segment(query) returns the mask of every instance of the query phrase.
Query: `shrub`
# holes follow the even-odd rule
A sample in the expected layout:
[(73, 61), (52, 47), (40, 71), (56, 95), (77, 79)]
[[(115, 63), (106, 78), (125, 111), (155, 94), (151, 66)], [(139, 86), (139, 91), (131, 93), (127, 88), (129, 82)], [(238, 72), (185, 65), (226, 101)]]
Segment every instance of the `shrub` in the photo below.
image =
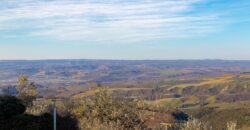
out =
[(26, 108), (22, 103), (22, 101), (14, 97), (10, 96), (1, 96), (0, 99), (0, 117), (9, 118), (10, 118), (17, 115), (21, 114), (25, 112)]
[(145, 120), (141, 118), (140, 117), (140, 112), (138, 108), (137, 110), (136, 103), (120, 99), (114, 99), (109, 91), (105, 88), (100, 88), (100, 91), (96, 94), (94, 98), (84, 100), (78, 107), (74, 109), (74, 113), (79, 120), (79, 125), (81, 129), (93, 129), (112, 130), (133, 129), (141, 129), (145, 128)]
[[(213, 127), (208, 125), (208, 124), (201, 121), (197, 119), (193, 119), (191, 120), (190, 120), (185, 123), (181, 126), (181, 130), (214, 130), (214, 128), (211, 128)], [(226, 129), (224, 130), (240, 130), (236, 128), (237, 124), (238, 123), (234, 122), (230, 121), (231, 122), (227, 122), (225, 127)], [(175, 130), (177, 130), (176, 128)]]
[(226, 126), (227, 126), (227, 130), (238, 130), (236, 128), (237, 124), (238, 123), (234, 122), (230, 121), (232, 122), (228, 122)]
[(182, 125), (181, 130), (212, 130), (212, 127), (207, 125), (207, 123), (203, 123), (203, 122), (197, 119), (192, 119), (183, 124), (183, 127)]

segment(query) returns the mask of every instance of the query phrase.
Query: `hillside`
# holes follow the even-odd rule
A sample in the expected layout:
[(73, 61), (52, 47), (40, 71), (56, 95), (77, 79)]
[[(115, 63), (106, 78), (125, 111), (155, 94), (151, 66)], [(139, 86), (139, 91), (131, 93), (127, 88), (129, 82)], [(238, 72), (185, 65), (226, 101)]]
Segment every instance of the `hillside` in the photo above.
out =
[(167, 60), (157, 61), (143, 60), (139, 61), (117, 60), (37, 60), (35, 61), (0, 61), (0, 88), (16, 85), (16, 77), (22, 74), (28, 75), (32, 81), (34, 81), (39, 87), (42, 90), (49, 88), (75, 86), (82, 86), (90, 83), (105, 84), (121, 84), (126, 83), (135, 84), (143, 82), (147, 82), (151, 81), (153, 82), (168, 79), (192, 78), (201, 77), (215, 76), (227, 74), (233, 74), (250, 73), (250, 61), (235, 61), (213, 60)]
[[(34, 82), (41, 98), (34, 104), (38, 105), (28, 109), (35, 109), (35, 111), (43, 110), (46, 105), (48, 108), (51, 101), (47, 101), (47, 98), (54, 97), (75, 102), (78, 106), (83, 101), (87, 101), (96, 97), (102, 88), (106, 88), (112, 93), (112, 97), (119, 102), (119, 100), (123, 100), (135, 103), (139, 106), (132, 111), (142, 113), (145, 117), (149, 114), (151, 118), (145, 122), (147, 127), (155, 129), (164, 126), (170, 126), (178, 122), (180, 117), (173, 116), (176, 112), (187, 119), (186, 114), (189, 118), (192, 117), (211, 124), (215, 130), (220, 130), (226, 126), (228, 122), (236, 121), (239, 129), (246, 130), (250, 129), (250, 120), (249, 116), (250, 112), (250, 61), (229, 61), (213, 60), (191, 61), (131, 61), (73, 60), (52, 60), (50, 61), (0, 61), (0, 89), (2, 93), (8, 93), (15, 95), (17, 83), (17, 77), (22, 74), (28, 75), (31, 81)], [(67, 105), (68, 101), (59, 103), (64, 110)], [(45, 100), (43, 103), (39, 100)], [(37, 112), (31, 112), (32, 115)], [(47, 104), (42, 106), (40, 104)], [(74, 107), (72, 109), (79, 109)]]
[[(197, 118), (210, 123), (217, 130), (221, 130), (225, 126), (227, 122), (234, 121), (238, 122), (239, 127), (244, 130), (248, 130), (250, 127), (250, 120), (249, 116), (250, 110), (250, 74), (237, 74), (233, 75), (229, 74), (231, 75), (226, 75), (214, 77), (200, 78), (184, 78), (168, 80), (162, 81), (158, 83), (152, 83), (137, 85), (118, 85), (110, 86), (108, 90), (112, 91), (115, 97), (121, 97), (136, 101), (143, 101), (147, 104), (156, 107), (161, 107), (169, 109), (167, 110), (172, 110), (176, 109), (188, 113), (190, 117)], [(79, 99), (93, 96), (96, 93), (98, 93), (98, 86), (82, 93), (73, 95), (72, 98), (75, 99)]]
[[(115, 96), (128, 98), (135, 99), (140, 99), (147, 100), (150, 102), (158, 104), (164, 104), (170, 107), (173, 103), (177, 103), (172, 107), (178, 107), (184, 109), (197, 106), (204, 105), (214, 105), (222, 103), (229, 103), (241, 101), (246, 101), (250, 99), (249, 95), (250, 89), (250, 75), (246, 74), (240, 74), (242, 75), (235, 74), (237, 75), (226, 75), (214, 77), (200, 78), (190, 78), (170, 79), (163, 81), (157, 82), (159, 83), (149, 82), (144, 84), (128, 85), (129, 84), (117, 85), (119, 84), (109, 86), (109, 90), (111, 90)], [(82, 98), (90, 96), (96, 93), (96, 88), (99, 87), (95, 87), (79, 94), (76, 94), (71, 97), (75, 98)]]

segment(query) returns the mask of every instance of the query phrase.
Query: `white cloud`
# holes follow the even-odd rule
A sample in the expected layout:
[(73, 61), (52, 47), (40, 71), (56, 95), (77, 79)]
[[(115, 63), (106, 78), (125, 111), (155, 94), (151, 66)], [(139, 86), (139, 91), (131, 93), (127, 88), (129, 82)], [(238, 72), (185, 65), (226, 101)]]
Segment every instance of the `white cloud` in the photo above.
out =
[(71, 39), (93, 42), (112, 42), (116, 43), (123, 42), (135, 42), (160, 39), (191, 37), (199, 35), (203, 35), (218, 30), (219, 26), (219, 16), (214, 14), (196, 13), (192, 14), (187, 12), (195, 10), (194, 4), (198, 4), (204, 0), (160, 0), (156, 1), (150, 0), (105, 0), (101, 2), (97, 0), (87, 0), (83, 1), (75, 0), (55, 0), (51, 1), (43, 0), (4, 0), (0, 2), (1, 6), (0, 7), (0, 25), (6, 25), (4, 26), (0, 26), (0, 29), (5, 30), (11, 29), (15, 32), (15, 29), (30, 30), (26, 32), (24, 31), (23, 35), (34, 37), (47, 37), (65, 40), (73, 40)]

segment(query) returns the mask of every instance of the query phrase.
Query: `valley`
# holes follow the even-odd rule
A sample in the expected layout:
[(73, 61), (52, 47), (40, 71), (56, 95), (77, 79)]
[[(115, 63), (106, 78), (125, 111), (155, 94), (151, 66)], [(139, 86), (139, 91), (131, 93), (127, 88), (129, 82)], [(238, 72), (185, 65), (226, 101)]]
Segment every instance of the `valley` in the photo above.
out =
[[(225, 126), (228, 121), (237, 120), (239, 127), (247, 130), (250, 126), (250, 95), (250, 61), (234, 61), (212, 60), (205, 60), (193, 61), (187, 60), (165, 61), (128, 61), (96, 60), (51, 60), (47, 61), (0, 61), (0, 87), (2, 93), (10, 93), (15, 96), (15, 88), (17, 84), (17, 77), (21, 75), (25, 75), (29, 76), (30, 80), (35, 83), (40, 96), (44, 98), (54, 97), (66, 100), (79, 101), (95, 97), (100, 92), (101, 88), (105, 88), (109, 90), (114, 98), (118, 100), (121, 99), (145, 104), (148, 108), (142, 108), (144, 112), (154, 115), (150, 122), (147, 123), (149, 127), (154, 128), (160, 124), (165, 125), (171, 123), (176, 122), (171, 113), (178, 111), (184, 112), (190, 117), (196, 118), (205, 122), (209, 122), (214, 128), (219, 130)], [(164, 112), (166, 117), (161, 116)]]

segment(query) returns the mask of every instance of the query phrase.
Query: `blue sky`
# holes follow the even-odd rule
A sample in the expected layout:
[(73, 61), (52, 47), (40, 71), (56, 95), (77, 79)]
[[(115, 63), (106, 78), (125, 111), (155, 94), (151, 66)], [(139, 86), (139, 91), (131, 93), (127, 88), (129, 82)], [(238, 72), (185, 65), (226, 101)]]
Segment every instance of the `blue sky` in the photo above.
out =
[(250, 0), (0, 0), (0, 59), (217, 59), (240, 60), (250, 60)]

